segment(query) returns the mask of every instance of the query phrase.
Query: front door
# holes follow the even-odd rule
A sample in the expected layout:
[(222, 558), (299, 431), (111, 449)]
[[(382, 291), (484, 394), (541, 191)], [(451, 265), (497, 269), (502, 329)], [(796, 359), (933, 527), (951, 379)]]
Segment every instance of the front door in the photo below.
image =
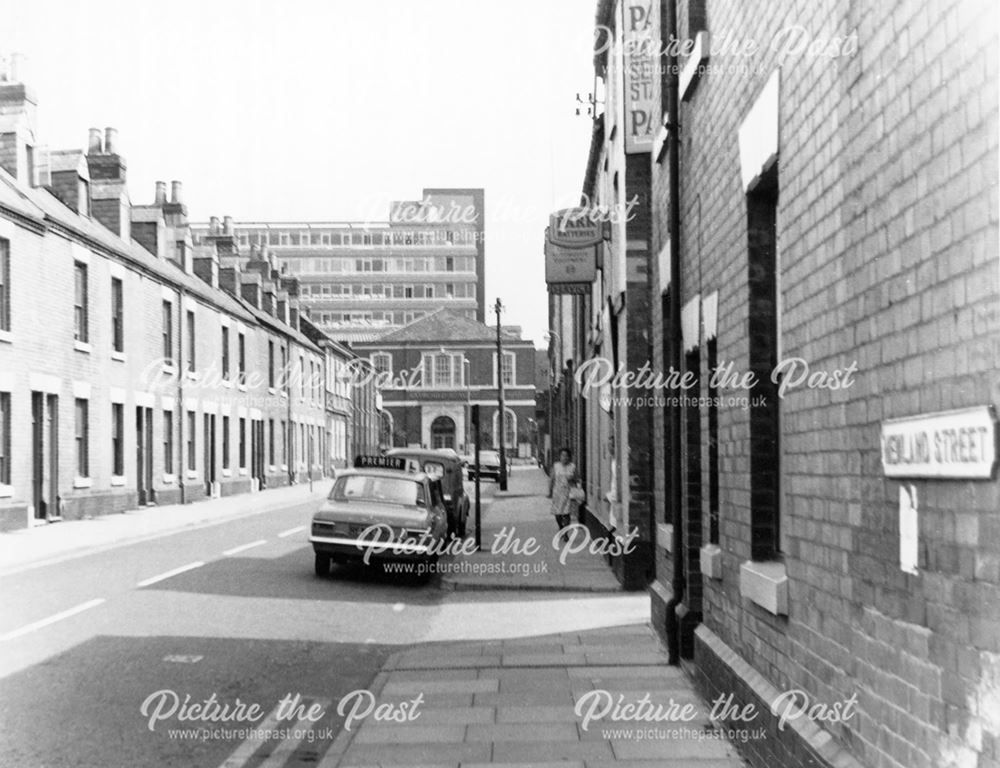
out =
[(32, 502), (36, 519), (58, 519), (60, 515), (58, 501), (58, 396), (45, 394), (41, 392), (32, 392)]
[(206, 495), (211, 496), (213, 491), (213, 486), (216, 480), (215, 444), (216, 436), (216, 416), (213, 414), (204, 414), (204, 474), (206, 489)]

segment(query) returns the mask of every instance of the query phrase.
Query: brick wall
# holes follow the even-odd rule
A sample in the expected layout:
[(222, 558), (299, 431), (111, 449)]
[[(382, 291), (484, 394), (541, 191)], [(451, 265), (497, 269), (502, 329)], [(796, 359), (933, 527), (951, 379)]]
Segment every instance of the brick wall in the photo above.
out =
[[(856, 383), (847, 390), (795, 389), (780, 401), (781, 553), (789, 582), (789, 616), (775, 616), (741, 595), (739, 566), (752, 555), (750, 419), (742, 408), (722, 407), (719, 415), (722, 578), (702, 580), (705, 627), (776, 689), (802, 688), (816, 701), (832, 702), (858, 695), (858, 715), (846, 724), (829, 726), (836, 743), (864, 765), (895, 766), (985, 765), (998, 759), (996, 722), (985, 714), (998, 671), (1000, 592), (999, 484), (995, 481), (917, 480), (920, 515), (920, 572), (914, 576), (899, 570), (898, 482), (882, 477), (879, 436), (883, 419), (1000, 402), (995, 376), (1000, 320), (997, 307), (997, 38), (985, 2), (767, 3), (706, 2), (708, 30), (769, 43), (778, 31), (796, 23), (817, 36), (857, 32), (858, 53), (837, 59), (791, 55), (781, 61), (771, 49), (750, 59), (751, 68), (705, 73), (681, 111), (681, 303), (718, 290), (718, 356), (743, 372), (750, 367), (748, 340), (747, 202), (741, 184), (737, 129), (770, 73), (781, 66), (777, 228), (781, 307), (780, 356), (803, 358), (813, 370), (843, 369), (857, 361)], [(654, 164), (655, 250), (665, 241), (668, 180), (665, 165)], [(727, 685), (717, 650), (701, 642), (695, 657), (708, 688)], [(669, 558), (662, 549), (656, 554), (661, 594), (669, 595)], [(788, 755), (749, 755), (754, 765), (801, 765)], [(703, 489), (708, 483), (707, 448), (684, 460), (687, 467), (700, 460)], [(665, 456), (654, 462), (656, 494), (663, 498)], [(662, 317), (654, 327), (654, 357), (662, 367)], [(665, 445), (662, 417), (653, 420), (657, 445)], [(735, 56), (719, 55), (712, 65), (740, 64)], [(701, 434), (708, 430), (707, 410), (701, 409)], [(707, 491), (700, 501), (707, 526)]]

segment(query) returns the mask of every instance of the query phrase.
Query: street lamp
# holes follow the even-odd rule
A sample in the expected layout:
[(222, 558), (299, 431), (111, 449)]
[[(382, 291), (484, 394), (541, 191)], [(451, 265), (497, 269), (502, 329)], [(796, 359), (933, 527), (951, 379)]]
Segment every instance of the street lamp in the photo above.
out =
[(466, 390), (466, 405), (465, 424), (464, 447), (464, 453), (468, 454), (468, 449), (470, 440), (471, 416), (471, 361), (463, 353), (463, 380)]
[(506, 422), (503, 371), (503, 355), (501, 335), (501, 314), (503, 307), (501, 300), (497, 298), (495, 303), (494, 310), (496, 314), (496, 363), (498, 390), (498, 435), (500, 468), (499, 475), (499, 488), (502, 492), (507, 490), (507, 476), (505, 442)]

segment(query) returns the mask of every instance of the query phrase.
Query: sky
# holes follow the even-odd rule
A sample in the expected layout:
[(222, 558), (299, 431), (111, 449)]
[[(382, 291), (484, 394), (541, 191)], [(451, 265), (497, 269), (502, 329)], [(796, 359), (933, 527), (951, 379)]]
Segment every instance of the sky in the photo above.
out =
[(0, 0), (0, 54), (22, 53), (24, 78), (38, 97), (39, 141), (50, 149), (85, 148), (89, 127), (116, 127), (127, 170), (133, 204), (151, 203), (156, 180), (182, 180), (191, 221), (232, 214), (235, 220), (340, 221), (386, 219), (390, 200), (418, 199), (424, 187), (484, 187), (486, 201), (486, 298), (489, 306), (499, 297), (507, 308), (502, 322), (522, 326), (524, 335), (543, 347), (547, 316), (542, 243), (549, 212), (578, 203), (590, 139), (590, 119), (575, 114), (577, 94), (593, 90), (592, 52), (594, 0), (205, 0), (71, 2), (48, 0)]

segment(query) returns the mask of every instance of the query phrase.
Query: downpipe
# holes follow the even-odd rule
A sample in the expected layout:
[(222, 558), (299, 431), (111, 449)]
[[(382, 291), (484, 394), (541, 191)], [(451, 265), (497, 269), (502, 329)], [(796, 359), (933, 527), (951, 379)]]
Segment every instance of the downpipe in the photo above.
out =
[[(670, 255), (669, 319), (669, 367), (676, 371), (681, 370), (681, 286), (679, 176), (679, 82), (677, 46), (673, 44), (678, 30), (676, 0), (661, 0), (661, 36), (668, 41), (663, 62), (665, 66), (664, 75), (661, 81), (666, 98), (668, 133), (668, 169), (669, 199), (668, 212)], [(675, 403), (669, 407), (669, 506), (673, 528), (672, 533), (672, 566), (671, 597), (665, 606), (666, 614), (665, 625), (669, 665), (679, 665), (681, 654), (680, 620), (677, 611), (682, 604), (686, 587), (683, 563), (682, 514), (681, 413), (679, 405)]]

